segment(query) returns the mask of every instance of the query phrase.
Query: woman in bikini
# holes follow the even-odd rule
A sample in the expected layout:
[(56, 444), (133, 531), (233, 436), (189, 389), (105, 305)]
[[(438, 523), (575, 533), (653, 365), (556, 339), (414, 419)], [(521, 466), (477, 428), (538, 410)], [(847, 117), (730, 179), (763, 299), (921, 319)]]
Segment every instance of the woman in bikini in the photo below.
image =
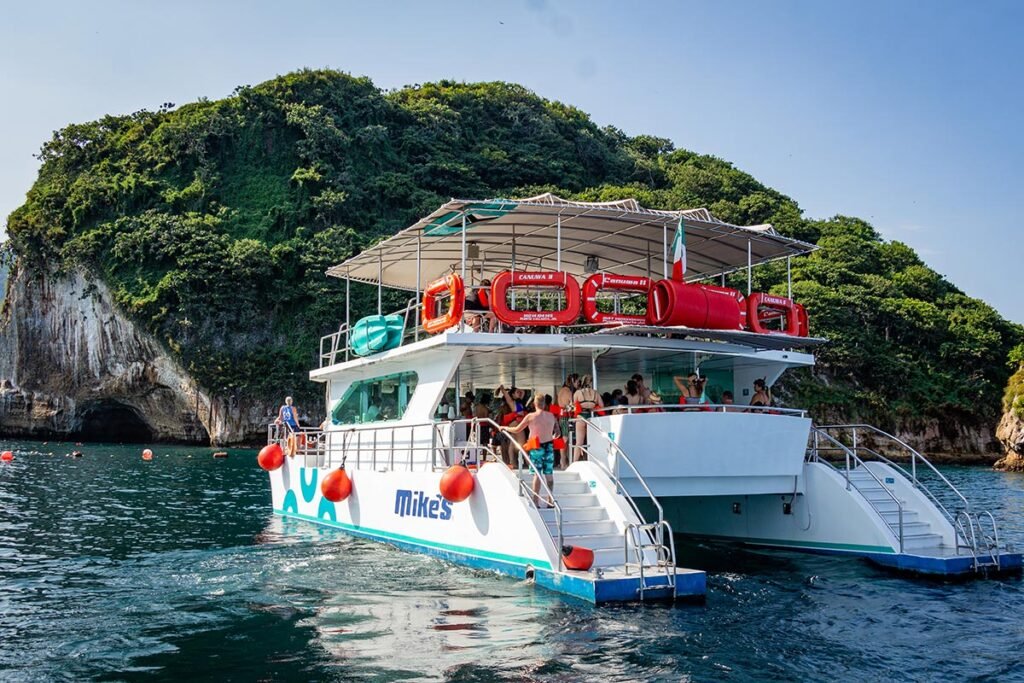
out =
[[(771, 405), (772, 401), (771, 393), (766, 384), (766, 379), (756, 379), (753, 384), (754, 389), (754, 393), (749, 405), (754, 406), (767, 407)], [(763, 411), (751, 411), (754, 412), (765, 412)]]
[[(590, 375), (585, 375), (581, 378), (579, 388), (574, 392), (573, 399), (574, 404), (578, 411), (577, 418), (588, 416), (595, 410), (604, 407), (601, 397), (592, 385), (592, 379)], [(574, 450), (574, 460), (579, 460), (583, 458), (583, 447), (586, 443), (587, 427), (583, 419), (577, 419), (575, 427), (576, 444)]]
[[(579, 376), (575, 372), (567, 375), (565, 381), (562, 386), (558, 391), (556, 396), (558, 409), (559, 425), (562, 435), (568, 435), (571, 417), (573, 402), (573, 396), (579, 384)], [(561, 469), (567, 468), (569, 464), (569, 448), (567, 446), (560, 451), (560, 465)]]

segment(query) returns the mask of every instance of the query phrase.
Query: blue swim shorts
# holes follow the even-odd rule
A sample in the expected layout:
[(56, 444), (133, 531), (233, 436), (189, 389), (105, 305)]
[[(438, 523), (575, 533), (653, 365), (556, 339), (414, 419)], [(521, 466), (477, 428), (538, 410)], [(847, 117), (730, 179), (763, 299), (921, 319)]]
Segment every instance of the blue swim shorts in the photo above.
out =
[(547, 475), (553, 475), (555, 460), (555, 455), (553, 442), (548, 442), (543, 444), (538, 448), (530, 451), (529, 455), (531, 460), (535, 467), (535, 471), (538, 470), (540, 474)]

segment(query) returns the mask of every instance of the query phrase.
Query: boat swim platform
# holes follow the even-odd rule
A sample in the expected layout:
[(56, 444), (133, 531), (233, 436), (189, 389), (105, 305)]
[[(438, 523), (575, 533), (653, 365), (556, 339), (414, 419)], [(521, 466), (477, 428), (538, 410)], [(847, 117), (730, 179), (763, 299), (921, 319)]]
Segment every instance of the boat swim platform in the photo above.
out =
[[(702, 604), (705, 599), (707, 585), (705, 571), (676, 567), (674, 595), (667, 574), (648, 574), (643, 577), (637, 572), (626, 573), (622, 568), (591, 569), (586, 571), (554, 570), (520, 563), (511, 558), (476, 553), (470, 548), (459, 548), (429, 541), (335, 521), (328, 516), (316, 517), (284, 509), (273, 512), (285, 518), (310, 522), (337, 529), (353, 536), (381, 542), (402, 550), (423, 554), (472, 569), (488, 571), (522, 580), (529, 580), (546, 589), (576, 598), (595, 605), (631, 602), (678, 602)], [(645, 588), (641, 592), (641, 580)]]
[[(807, 544), (785, 544), (771, 540), (741, 539), (741, 544), (766, 549), (786, 550), (825, 555), (852, 555), (861, 557), (881, 567), (907, 574), (940, 578), (964, 578), (983, 577), (987, 575), (1005, 575), (1020, 574), (1024, 569), (1024, 553), (1007, 551), (990, 554), (981, 553), (977, 556), (956, 552), (953, 548), (943, 547), (918, 549), (914, 552), (874, 552), (867, 550), (852, 550), (848, 548), (832, 548)], [(705, 538), (720, 542), (729, 542), (739, 540), (721, 536), (701, 536), (681, 534), (689, 538)]]
[(1024, 568), (1024, 554), (1015, 552), (1001, 552), (990, 555), (984, 554), (978, 556), (959, 554), (950, 549), (941, 548), (931, 552), (927, 550), (911, 553), (906, 552), (889, 554), (876, 553), (866, 556), (870, 561), (883, 567), (905, 573), (928, 576), (952, 578), (970, 578), (976, 576), (1011, 574), (1020, 574)]

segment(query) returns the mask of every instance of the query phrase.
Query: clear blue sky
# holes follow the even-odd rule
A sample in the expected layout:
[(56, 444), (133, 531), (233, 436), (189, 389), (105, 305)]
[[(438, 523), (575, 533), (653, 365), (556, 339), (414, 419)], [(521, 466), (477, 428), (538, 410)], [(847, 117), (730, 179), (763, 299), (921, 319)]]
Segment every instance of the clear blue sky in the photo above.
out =
[(1018, 296), (1019, 223), (1024, 211), (1024, 116), (1024, 2), (873, 2), (855, 1), (649, 2), (389, 2), (140, 2), (33, 2), (6, 5), (0, 27), (0, 216), (19, 206), (38, 169), (33, 155), (52, 131), (70, 122), (229, 94), (237, 84), (253, 84), (301, 67), (331, 67), (370, 77), (382, 89), (441, 79), (514, 81), (589, 112), (598, 124), (671, 138), (678, 146), (719, 156), (797, 200), (810, 217), (852, 214), (871, 221), (885, 237), (905, 241), (967, 293), (984, 298), (1009, 318), (1024, 323), (1024, 297)]

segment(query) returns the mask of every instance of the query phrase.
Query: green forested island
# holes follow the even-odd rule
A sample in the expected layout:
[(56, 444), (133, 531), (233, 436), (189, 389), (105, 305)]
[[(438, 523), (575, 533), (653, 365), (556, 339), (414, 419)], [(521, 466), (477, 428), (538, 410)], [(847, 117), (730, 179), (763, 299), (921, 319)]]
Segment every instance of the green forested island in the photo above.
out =
[[(967, 296), (929, 267), (905, 243), (884, 241), (866, 221), (841, 215), (822, 221), (804, 217), (797, 203), (722, 160), (677, 148), (671, 140), (598, 127), (577, 108), (543, 99), (517, 84), (438, 82), (383, 93), (367, 79), (319, 69), (294, 73), (254, 86), (238, 87), (232, 96), (66, 126), (41, 147), (39, 176), (23, 205), (8, 218), (9, 250), (25, 270), (44, 273), (80, 266), (109, 285), (120, 308), (155, 337), (211, 393), (275, 401), (284, 387), (306, 403), (322, 401), (319, 388), (306, 380), (321, 336), (336, 330), (344, 309), (344, 285), (323, 275), (324, 269), (424, 216), (449, 198), (524, 197), (546, 191), (585, 201), (636, 197), (645, 206), (667, 210), (704, 206), (721, 219), (738, 224), (772, 223), (779, 232), (818, 244), (818, 252), (794, 262), (794, 298), (808, 307), (813, 335), (831, 338), (814, 373), (793, 373), (779, 392), (789, 403), (810, 408), (818, 418), (863, 419), (889, 428), (927, 422), (995, 425), (1010, 374), (1009, 352), (1024, 340), (1024, 331), (981, 301)], [(755, 289), (785, 291), (784, 264), (755, 269)], [(358, 291), (358, 301), (375, 308), (376, 292)]]

